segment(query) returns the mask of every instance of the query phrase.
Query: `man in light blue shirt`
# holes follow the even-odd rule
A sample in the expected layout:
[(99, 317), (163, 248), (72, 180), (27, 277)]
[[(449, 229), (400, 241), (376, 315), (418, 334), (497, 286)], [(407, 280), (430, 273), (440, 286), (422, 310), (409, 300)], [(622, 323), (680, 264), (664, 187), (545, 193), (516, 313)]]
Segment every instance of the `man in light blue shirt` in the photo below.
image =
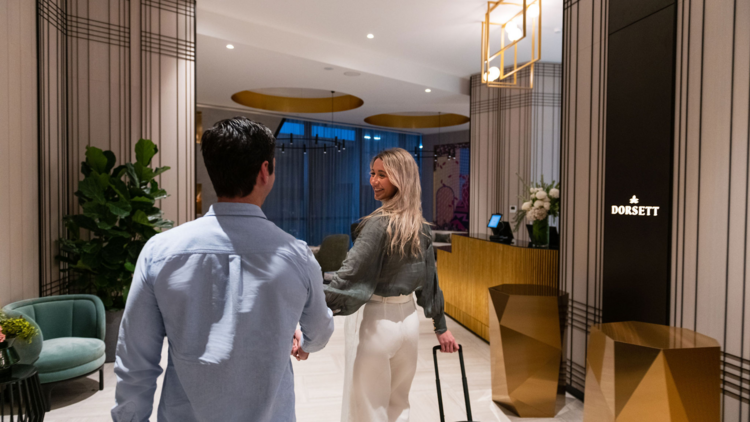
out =
[[(204, 133), (202, 143), (204, 160), (219, 200), (204, 217), (155, 236), (146, 245), (139, 256), (119, 335), (115, 372), (117, 376), (116, 404), (111, 413), (115, 422), (147, 422), (151, 416), (164, 336), (169, 340), (168, 360), (158, 412), (159, 422), (230, 421), (295, 422), (294, 384), (290, 350), (300, 359), (323, 348), (333, 332), (333, 317), (325, 302), (321, 269), (306, 244), (293, 238), (266, 219), (260, 207), (273, 186), (275, 140), (268, 128), (244, 118), (223, 120)], [(302, 334), (295, 331), (299, 322)]]

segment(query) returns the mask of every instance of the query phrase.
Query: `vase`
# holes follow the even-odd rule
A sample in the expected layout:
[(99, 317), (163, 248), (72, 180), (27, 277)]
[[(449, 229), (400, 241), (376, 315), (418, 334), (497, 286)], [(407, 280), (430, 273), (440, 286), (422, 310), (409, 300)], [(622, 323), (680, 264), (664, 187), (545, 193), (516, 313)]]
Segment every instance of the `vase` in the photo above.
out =
[(0, 342), (0, 379), (4, 379), (10, 377), (12, 373), (12, 367), (20, 360), (19, 356), (14, 347), (10, 346), (8, 342), (4, 341), (5, 342)]
[(532, 231), (531, 242), (534, 247), (549, 247), (549, 217), (547, 217), (542, 220), (535, 220), (532, 225)]

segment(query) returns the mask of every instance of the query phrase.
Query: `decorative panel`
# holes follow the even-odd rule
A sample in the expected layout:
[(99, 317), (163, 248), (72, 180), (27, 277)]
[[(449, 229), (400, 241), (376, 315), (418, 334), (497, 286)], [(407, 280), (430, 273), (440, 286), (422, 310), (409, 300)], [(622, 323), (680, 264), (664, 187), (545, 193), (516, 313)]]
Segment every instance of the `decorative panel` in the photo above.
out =
[(100, 0), (95, 2), (79, 0), (37, 0), (39, 132), (39, 187), (41, 296), (64, 293), (67, 289), (55, 258), (57, 251), (56, 240), (66, 235), (62, 216), (80, 212), (74, 193), (80, 178), (80, 162), (84, 160), (86, 147), (93, 146), (115, 152), (119, 163), (134, 159), (134, 146), (139, 138), (151, 138), (161, 150), (154, 159), (157, 166), (171, 166), (171, 170), (161, 175), (159, 182), (171, 195), (160, 204), (168, 218), (179, 224), (195, 218), (194, 187), (195, 85), (195, 2), (183, 0)]
[(724, 421), (746, 421), (750, 416), (750, 320), (748, 281), (750, 269), (746, 263), (750, 254), (748, 243), (748, 221), (750, 197), (750, 131), (748, 123), (750, 107), (750, 2), (739, 0), (708, 1), (694, 0), (679, 0), (678, 5), (676, 63), (677, 67), (674, 142), (672, 236), (671, 325), (693, 330), (717, 339), (723, 349), (723, 397), (721, 403)]
[[(540, 181), (543, 176), (546, 181), (560, 180), (560, 112), (562, 85), (562, 66), (555, 63), (536, 63), (534, 73), (534, 90), (488, 88), (482, 84), (478, 74), (471, 78), (471, 103), (470, 140), (471, 144), (470, 189), (470, 233), (490, 233), (486, 226), (490, 214), (502, 212), (505, 221), (511, 221), (510, 206), (515, 205), (520, 207), (519, 195), (523, 186), (519, 176), (527, 182)], [(529, 68), (519, 71), (520, 85), (528, 84)], [(515, 236), (522, 240), (528, 240), (527, 230), (521, 228)]]
[(0, 0), (0, 232), (3, 240), (0, 244), (0, 307), (12, 302), (38, 296), (39, 264), (38, 225), (39, 221), (38, 205), (37, 140), (37, 96), (35, 2), (26, 0)]
[(606, 73), (608, 0), (576, 0), (564, 2), (563, 80), (561, 155), (561, 199), (562, 205), (560, 223), (560, 289), (567, 291), (571, 298), (567, 344), (568, 384), (583, 395), (586, 373), (586, 356), (589, 328), (592, 324), (601, 322), (603, 237), (605, 127), (606, 103)]

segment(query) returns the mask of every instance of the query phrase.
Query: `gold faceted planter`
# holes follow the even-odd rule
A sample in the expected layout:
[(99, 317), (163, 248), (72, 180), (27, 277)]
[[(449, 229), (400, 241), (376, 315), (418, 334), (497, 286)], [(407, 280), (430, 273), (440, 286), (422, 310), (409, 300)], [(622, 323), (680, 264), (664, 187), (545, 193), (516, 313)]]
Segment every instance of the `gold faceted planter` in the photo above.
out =
[(592, 326), (588, 345), (584, 413), (584, 422), (718, 422), (720, 418), (720, 347), (716, 340), (687, 329), (637, 322), (619, 322)]
[(565, 404), (564, 347), (568, 294), (547, 286), (509, 284), (489, 288), (490, 334), (492, 392), (492, 399), (523, 417), (554, 417)]

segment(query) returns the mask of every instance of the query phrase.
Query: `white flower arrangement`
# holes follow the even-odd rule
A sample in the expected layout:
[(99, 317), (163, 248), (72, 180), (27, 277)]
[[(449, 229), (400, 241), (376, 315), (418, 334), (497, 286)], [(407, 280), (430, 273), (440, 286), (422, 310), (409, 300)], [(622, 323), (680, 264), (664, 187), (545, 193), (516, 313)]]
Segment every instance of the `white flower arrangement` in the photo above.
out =
[(522, 202), (521, 209), (514, 217), (514, 231), (517, 231), (525, 219), (531, 222), (544, 220), (550, 216), (554, 217), (558, 217), (560, 212), (560, 185), (554, 181), (550, 183), (545, 183), (543, 177), (540, 182), (536, 182), (532, 184), (528, 184), (518, 176), (524, 186), (523, 192), (529, 192), (526, 194), (520, 195), (519, 198)]

